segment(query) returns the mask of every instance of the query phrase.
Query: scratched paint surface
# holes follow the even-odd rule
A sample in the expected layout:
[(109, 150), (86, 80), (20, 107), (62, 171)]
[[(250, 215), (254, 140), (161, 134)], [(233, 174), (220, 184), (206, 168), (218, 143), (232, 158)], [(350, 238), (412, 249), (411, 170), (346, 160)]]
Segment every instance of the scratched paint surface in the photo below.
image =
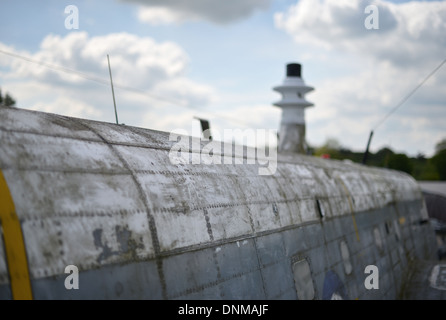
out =
[[(280, 155), (276, 173), (271, 176), (258, 176), (258, 164), (201, 165), (169, 163), (169, 151), (176, 141), (170, 141), (168, 133), (9, 108), (0, 108), (0, 167), (8, 183), (23, 230), (32, 279), (62, 274), (65, 265), (74, 264), (83, 270), (109, 264), (144, 260), (186, 248), (288, 227), (319, 220), (322, 213), (326, 218), (337, 217), (384, 207), (395, 201), (422, 199), (417, 183), (409, 176), (396, 171), (365, 167), (356, 164), (297, 155)], [(7, 274), (4, 261), (0, 261), (0, 281)], [(199, 157), (198, 149), (204, 145), (195, 143), (193, 157)]]
[(0, 237), (0, 281), (0, 285), (4, 284), (9, 283), (9, 276), (7, 272), (7, 264), (4, 258), (2, 257), (5, 257), (5, 253), (4, 246), (3, 237)]

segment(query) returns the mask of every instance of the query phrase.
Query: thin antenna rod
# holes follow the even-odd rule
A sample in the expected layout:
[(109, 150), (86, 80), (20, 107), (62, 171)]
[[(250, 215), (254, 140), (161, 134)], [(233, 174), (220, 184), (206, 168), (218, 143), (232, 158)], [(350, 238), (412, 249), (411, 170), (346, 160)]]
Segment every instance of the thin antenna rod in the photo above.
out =
[[(36, 60), (23, 56), (13, 53), (2, 50), (0, 50), (0, 54), (11, 56), (11, 57), (23, 60), (27, 62), (37, 64), (53, 70), (58, 72), (62, 72), (76, 75), (79, 77), (98, 83), (102, 85), (109, 85), (109, 80), (95, 76), (91, 74), (84, 73), (76, 70), (57, 65), (46, 63), (42, 61)], [(178, 100), (171, 97), (162, 96), (150, 93), (145, 90), (140, 89), (115, 83), (118, 88), (143, 95), (151, 98), (166, 102), (181, 107), (191, 109), (194, 107), (188, 105), (190, 104), (183, 100)], [(228, 117), (221, 113), (208, 113), (206, 114), (217, 116), (221, 119), (224, 119), (230, 122), (235, 123), (247, 128), (251, 127), (251, 125), (239, 120), (232, 117)]]
[(112, 93), (113, 97), (114, 107), (116, 122), (116, 124), (119, 124), (118, 119), (116, 104), (115, 99), (113, 84), (112, 77), (111, 69), (110, 64), (109, 56), (107, 53), (108, 64), (110, 77)]
[(381, 124), (405, 102), (434, 74), (446, 63), (446, 59), (444, 59), (425, 79), (421, 82), (410, 92), (389, 112), (388, 112), (382, 120), (376, 125), (372, 131), (377, 129)]
[(369, 152), (369, 149), (371, 141), (373, 134), (373, 129), (370, 133), (367, 145), (366, 150), (364, 154), (362, 163), (365, 164), (366, 164)]
[(366, 150), (363, 157), (363, 164), (366, 164), (372, 137), (374, 132), (385, 120), (408, 100), (426, 81), (432, 76), (446, 63), (446, 59), (444, 59), (430, 74), (411, 91), (391, 110), (385, 116), (371, 131), (367, 145)]

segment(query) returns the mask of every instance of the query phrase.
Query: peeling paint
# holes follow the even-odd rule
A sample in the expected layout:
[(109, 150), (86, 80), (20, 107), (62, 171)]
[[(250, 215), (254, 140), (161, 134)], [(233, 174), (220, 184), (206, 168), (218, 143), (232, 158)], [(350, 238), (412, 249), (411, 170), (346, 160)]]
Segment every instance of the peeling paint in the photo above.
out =
[(429, 279), (430, 285), (433, 288), (440, 290), (446, 290), (446, 265), (442, 265), (438, 264), (439, 265), (435, 265), (431, 272)]
[[(169, 160), (169, 150), (172, 145), (168, 133), (54, 115), (19, 109), (0, 108), (0, 165), (15, 203), (17, 214), (21, 222), (29, 261), (31, 278), (36, 279), (60, 275), (67, 264), (77, 265), (81, 271), (118, 263), (122, 264), (156, 260), (156, 271), (160, 276), (161, 288), (168, 286), (164, 283), (165, 257), (213, 246), (211, 262), (214, 267), (224, 244), (229, 243), (240, 252), (250, 248), (248, 239), (261, 235), (321, 223), (340, 218), (390, 207), (397, 211), (399, 202), (423, 200), (415, 179), (396, 171), (366, 167), (361, 165), (300, 155), (279, 155), (277, 170), (273, 176), (258, 176), (256, 167), (248, 164), (212, 165), (171, 164)], [(402, 213), (393, 222), (401, 228), (398, 237), (403, 239), (408, 231), (405, 217)], [(124, 281), (117, 281), (112, 290), (116, 296), (124, 295), (127, 289)], [(407, 209), (415, 222), (427, 214), (421, 208)], [(7, 273), (4, 261), (0, 261), (0, 282)], [(364, 242), (374, 237), (371, 230), (370, 235), (364, 234)], [(196, 150), (190, 150), (192, 158), (197, 156)], [(216, 274), (225, 274), (225, 270), (220, 269)], [(400, 241), (405, 247), (412, 244)]]
[(100, 263), (104, 260), (108, 259), (109, 257), (113, 255), (117, 255), (118, 253), (117, 251), (113, 251), (108, 245), (106, 240), (103, 239), (103, 230), (101, 229), (95, 229), (93, 232), (94, 243), (96, 247), (102, 250), (100, 254), (97, 258), (97, 262)]

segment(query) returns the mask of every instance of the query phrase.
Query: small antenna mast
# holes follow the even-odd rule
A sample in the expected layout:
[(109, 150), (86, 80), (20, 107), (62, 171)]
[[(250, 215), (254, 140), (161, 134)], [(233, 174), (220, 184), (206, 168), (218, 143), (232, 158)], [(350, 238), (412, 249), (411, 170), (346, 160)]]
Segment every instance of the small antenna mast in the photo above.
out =
[(116, 124), (119, 124), (118, 119), (116, 104), (115, 99), (113, 84), (112, 77), (111, 69), (110, 64), (109, 55), (107, 54), (108, 63), (110, 79), (111, 83), (112, 95), (113, 97), (114, 107), (116, 122)]
[(374, 131), (393, 113), (417, 91), (429, 78), (433, 75), (446, 63), (446, 59), (444, 59), (432, 72), (409, 93), (392, 109), (385, 116), (371, 131), (370, 134), (365, 153), (364, 152), (363, 162), (361, 163), (366, 164), (367, 159), (369, 151), (369, 149), (371, 141)]

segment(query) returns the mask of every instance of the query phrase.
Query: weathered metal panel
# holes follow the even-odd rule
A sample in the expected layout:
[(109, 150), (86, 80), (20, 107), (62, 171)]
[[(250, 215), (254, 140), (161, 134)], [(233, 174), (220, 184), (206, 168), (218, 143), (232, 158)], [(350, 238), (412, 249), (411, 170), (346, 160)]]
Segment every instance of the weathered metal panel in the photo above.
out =
[(55, 300), (68, 299), (82, 300), (91, 299), (91, 300), (104, 299), (162, 299), (162, 286), (158, 276), (156, 263), (152, 261), (144, 261), (127, 264), (117, 264), (105, 265), (100, 268), (92, 268), (81, 273), (79, 279), (79, 290), (67, 290), (64, 285), (67, 274), (62, 274), (57, 276), (37, 279), (33, 280), (33, 291), (35, 299)]
[(121, 175), (81, 172), (69, 172), (7, 169), (3, 171), (9, 186), (12, 197), (15, 201), (16, 209), (20, 219), (33, 218), (39, 219), (44, 218), (70, 215), (93, 214), (99, 212), (103, 214), (125, 211), (136, 211), (144, 209), (143, 205), (134, 182), (129, 175)]
[(56, 136), (39, 135), (32, 133), (0, 131), (2, 159), (3, 164), (6, 168), (10, 167), (19, 168), (25, 170), (32, 170), (69, 171), (86, 172), (91, 171), (103, 173), (114, 172), (124, 172), (126, 171), (121, 162), (104, 142), (83, 140)]
[[(363, 288), (364, 266), (374, 263), (384, 270), (389, 283), (401, 282), (401, 277), (391, 269), (407, 265), (408, 257), (428, 256), (435, 251), (429, 247), (429, 225), (418, 225), (427, 215), (419, 187), (410, 176), (396, 171), (368, 167), (346, 162), (320, 159), (301, 155), (279, 155), (275, 175), (259, 175), (260, 164), (251, 147), (232, 152), (232, 145), (223, 144), (224, 155), (216, 148), (215, 152), (225, 164), (210, 164), (211, 160), (199, 153), (207, 143), (187, 136), (181, 140), (183, 156), (178, 163), (171, 163), (170, 150), (178, 141), (170, 141), (168, 133), (10, 108), (0, 108), (0, 167), (8, 184), (23, 231), (34, 294), (38, 298), (205, 298), (256, 299), (299, 298), (296, 290), (292, 264), (299, 260), (308, 259), (316, 299), (323, 298), (327, 274), (343, 282), (350, 298), (390, 297), (396, 290), (386, 283), (380, 294), (369, 292)], [(83, 293), (67, 290), (63, 285), (66, 265), (76, 265), (81, 273)], [(4, 254), (0, 245), (0, 288), (9, 281)], [(351, 263), (351, 274), (346, 275), (341, 247), (340, 241), (345, 241)], [(381, 249), (376, 245), (373, 228), (380, 231)], [(0, 289), (0, 295), (10, 295), (8, 289)]]

